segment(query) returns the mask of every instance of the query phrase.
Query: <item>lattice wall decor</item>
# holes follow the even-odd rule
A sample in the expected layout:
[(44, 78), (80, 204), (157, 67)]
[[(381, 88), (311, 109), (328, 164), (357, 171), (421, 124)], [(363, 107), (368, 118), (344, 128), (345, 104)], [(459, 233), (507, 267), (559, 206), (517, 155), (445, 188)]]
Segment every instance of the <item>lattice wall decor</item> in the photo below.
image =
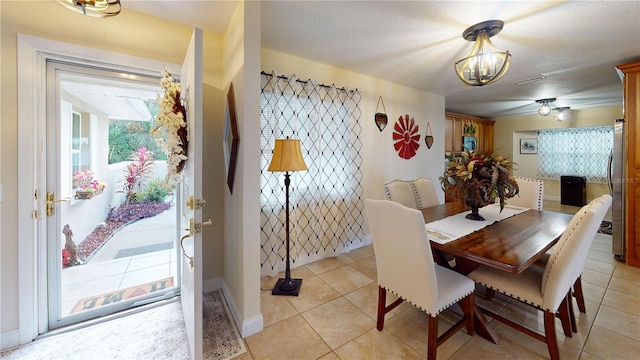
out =
[(291, 258), (294, 265), (301, 265), (329, 255), (334, 255), (363, 243), (364, 231), (362, 173), (360, 109), (359, 104), (361, 96), (358, 90), (349, 90), (318, 84), (311, 80), (299, 80), (295, 76), (286, 77), (275, 74), (262, 73), (261, 81), (261, 266), (263, 275), (272, 275), (284, 269), (285, 245), (285, 194), (282, 174), (267, 172), (272, 155), (275, 139), (288, 137), (300, 139), (303, 155), (309, 170), (291, 173), (290, 202), (290, 222)]
[(562, 175), (586, 176), (588, 182), (607, 183), (607, 167), (609, 155), (613, 146), (613, 126), (604, 126), (602, 127), (574, 128), (543, 130), (539, 131), (537, 137), (538, 141), (537, 178), (559, 180)]

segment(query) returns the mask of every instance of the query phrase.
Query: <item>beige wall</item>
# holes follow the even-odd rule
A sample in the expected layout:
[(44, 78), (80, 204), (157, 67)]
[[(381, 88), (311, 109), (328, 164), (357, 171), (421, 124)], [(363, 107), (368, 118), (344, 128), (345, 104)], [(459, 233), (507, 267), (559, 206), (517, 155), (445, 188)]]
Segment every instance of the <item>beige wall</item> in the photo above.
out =
[(245, 337), (262, 330), (263, 324), (260, 308), (260, 280), (259, 235), (260, 231), (259, 216), (259, 133), (260, 129), (259, 94), (260, 28), (260, 2), (239, 2), (224, 37), (224, 76), (227, 90), (229, 81), (233, 83), (236, 103), (238, 129), (240, 140), (233, 195), (224, 183), (224, 282), (229, 292), (232, 311), (239, 316), (241, 336)]
[[(0, 181), (2, 185), (0, 256), (1, 287), (0, 292), (1, 322), (0, 331), (4, 333), (18, 329), (18, 254), (17, 221), (19, 216), (30, 216), (30, 214), (17, 214), (18, 202), (17, 193), (18, 145), (17, 132), (19, 119), (17, 112), (17, 68), (16, 59), (17, 33), (146, 58), (169, 63), (181, 64), (192, 33), (191, 28), (131, 11), (127, 11), (114, 18), (106, 19), (97, 19), (80, 15), (65, 9), (53, 1), (2, 1), (1, 7), (1, 85), (0, 162), (2, 171)], [(204, 33), (204, 104), (204, 147), (203, 162), (205, 166), (204, 195), (210, 205), (205, 207), (203, 216), (213, 218), (215, 226), (204, 230), (204, 278), (209, 279), (222, 276), (222, 207), (215, 205), (222, 202), (222, 182), (220, 173), (224, 173), (221, 144), (224, 92), (222, 65), (222, 35)], [(30, 241), (33, 239), (20, 239), (20, 241)]]
[[(537, 114), (522, 116), (497, 118), (494, 127), (494, 148), (496, 153), (512, 158), (514, 162), (518, 164), (513, 171), (513, 175), (536, 178), (537, 155), (519, 153), (519, 139), (524, 138), (536, 138), (535, 130), (558, 128), (613, 125), (613, 120), (622, 117), (622, 106), (618, 107), (608, 107), (579, 110), (572, 110), (572, 116), (569, 121), (561, 122), (556, 121), (552, 115), (544, 117)], [(545, 180), (545, 199), (560, 200), (560, 181)], [(608, 192), (607, 184), (587, 183), (587, 201)]]

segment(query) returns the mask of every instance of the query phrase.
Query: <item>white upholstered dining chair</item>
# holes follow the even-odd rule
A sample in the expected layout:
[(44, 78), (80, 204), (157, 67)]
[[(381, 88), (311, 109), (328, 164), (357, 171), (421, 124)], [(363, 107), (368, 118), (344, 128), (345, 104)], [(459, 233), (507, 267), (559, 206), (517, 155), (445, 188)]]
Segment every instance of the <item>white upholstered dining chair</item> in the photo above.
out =
[(563, 328), (566, 336), (571, 337), (571, 331), (569, 325), (563, 320), (573, 316), (570, 304), (571, 299), (570, 291), (577, 274), (581, 273), (588, 250), (603, 218), (608, 208), (607, 200), (599, 201), (594, 200), (579, 211), (574, 216), (556, 245), (553, 252), (544, 268), (533, 266), (526, 269), (523, 273), (516, 275), (484, 266), (480, 266), (475, 270), (468, 274), (471, 279), (488, 288), (530, 305), (544, 312), (544, 334), (542, 335), (500, 315), (487, 310), (482, 310), (495, 319), (546, 343), (551, 359), (559, 359), (559, 353), (555, 329), (555, 318), (557, 312), (563, 322)]
[[(581, 313), (586, 313), (586, 306), (582, 289), (581, 277), (584, 270), (586, 259), (586, 255), (580, 258), (582, 260), (577, 269), (579, 270), (574, 273), (573, 293), (573, 297), (575, 297), (578, 308)], [(612, 202), (612, 198), (610, 194), (605, 194), (593, 200), (593, 201), (600, 202), (605, 208), (605, 213), (610, 207)], [(552, 254), (546, 253), (533, 265), (542, 267), (546, 266)], [(584, 211), (590, 205), (586, 205), (579, 211)], [(586, 247), (584, 250), (588, 251), (590, 247)]]
[(507, 200), (507, 204), (524, 207), (537, 210), (543, 210), (544, 183), (542, 180), (516, 176), (515, 179), (519, 188), (519, 194)]
[(401, 180), (393, 180), (384, 184), (385, 199), (401, 204), (406, 207), (417, 209), (418, 205), (416, 201), (411, 181)]
[[(424, 219), (420, 211), (406, 207), (393, 201), (365, 199), (365, 208), (373, 243), (376, 261), (378, 280), (378, 299), (377, 330), (383, 331), (385, 314), (392, 310), (405, 300), (428, 314), (428, 359), (435, 360), (437, 347), (459, 330), (466, 326), (468, 334), (473, 335), (474, 329), (474, 282), (467, 277), (434, 263), (430, 245), (424, 226)], [(460, 304), (464, 314), (463, 318), (438, 337), (438, 314), (456, 303)], [(387, 290), (398, 296), (398, 300), (387, 306), (386, 301)], [(398, 242), (401, 237), (402, 245)]]
[(430, 178), (419, 177), (411, 182), (418, 207), (418, 209), (422, 209), (430, 207), (439, 205), (439, 200), (437, 196), (434, 183), (432, 179)]
[(397, 202), (407, 207), (418, 209), (422, 209), (433, 206), (439, 205), (439, 200), (437, 196), (433, 180), (429, 178), (420, 177), (413, 180), (393, 180), (384, 184), (385, 199)]

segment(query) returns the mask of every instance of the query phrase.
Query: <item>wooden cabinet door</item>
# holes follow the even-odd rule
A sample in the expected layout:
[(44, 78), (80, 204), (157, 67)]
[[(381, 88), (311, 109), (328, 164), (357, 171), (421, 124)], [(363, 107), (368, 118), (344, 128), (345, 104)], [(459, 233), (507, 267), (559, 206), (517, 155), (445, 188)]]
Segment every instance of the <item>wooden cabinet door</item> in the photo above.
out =
[(453, 136), (453, 143), (452, 141), (453, 147), (453, 151), (458, 152), (462, 151), (463, 149), (463, 122), (462, 118), (458, 117), (455, 117), (453, 123), (454, 123)]
[(445, 116), (445, 152), (453, 152), (453, 130), (454, 122), (453, 118), (447, 116), (446, 118)]
[(474, 136), (476, 137), (477, 143), (477, 147), (476, 151), (479, 155), (485, 153), (486, 148), (484, 136), (485, 136), (485, 124), (482, 122), (474, 122), (474, 123), (476, 127), (476, 132)]

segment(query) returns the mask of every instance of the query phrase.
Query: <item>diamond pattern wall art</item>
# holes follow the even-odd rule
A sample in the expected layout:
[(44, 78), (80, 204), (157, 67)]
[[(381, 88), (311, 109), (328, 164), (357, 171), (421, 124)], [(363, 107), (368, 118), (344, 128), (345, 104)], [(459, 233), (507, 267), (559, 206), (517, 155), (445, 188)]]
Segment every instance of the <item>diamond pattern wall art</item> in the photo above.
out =
[(415, 119), (407, 114), (403, 116), (400, 116), (394, 127), (393, 137), (394, 143), (394, 147), (400, 157), (404, 159), (410, 159), (417, 154), (416, 152), (420, 145), (419, 142), (420, 139), (419, 128), (415, 123)]

